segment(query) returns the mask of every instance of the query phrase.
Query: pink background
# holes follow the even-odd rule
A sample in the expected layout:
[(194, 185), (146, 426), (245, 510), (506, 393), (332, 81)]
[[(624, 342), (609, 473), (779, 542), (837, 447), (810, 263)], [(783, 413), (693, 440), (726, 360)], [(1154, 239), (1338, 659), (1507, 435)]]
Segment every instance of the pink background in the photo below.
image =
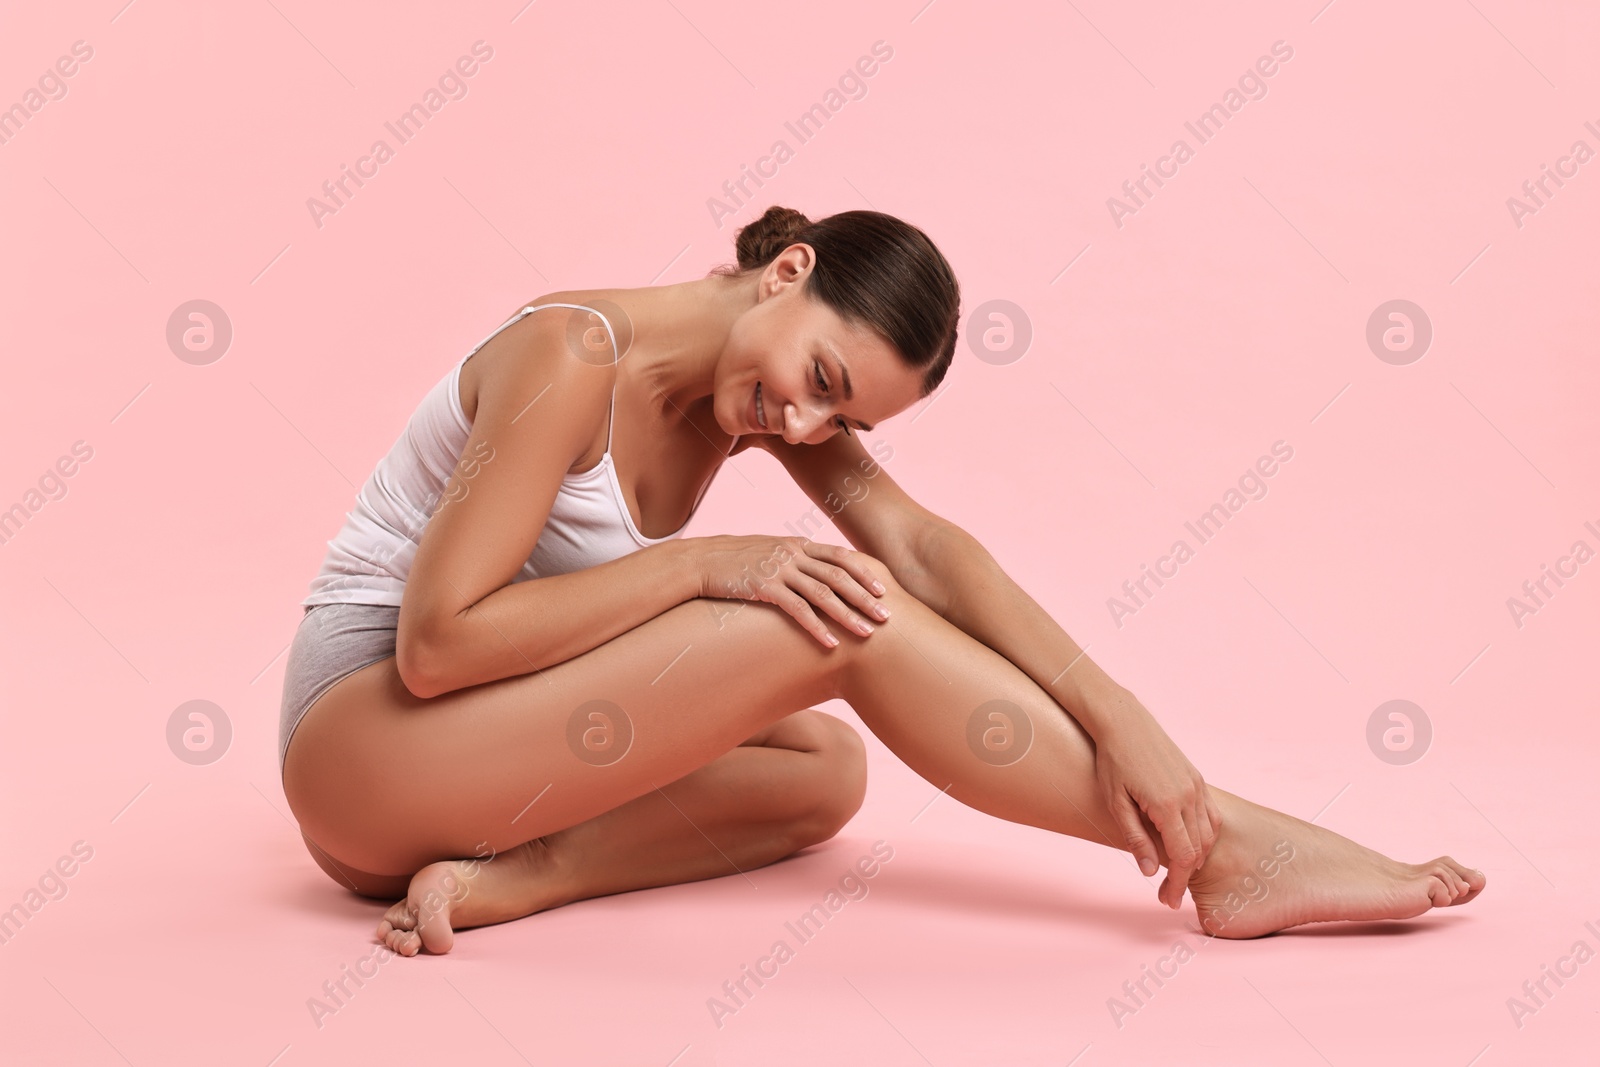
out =
[[(0, 909), (14, 904), (80, 839), (94, 854), (0, 951), (6, 1062), (81, 1064), (406, 1062), (707, 1064), (1526, 1063), (1593, 1052), (1600, 963), (1589, 963), (1519, 1028), (1505, 1002), (1600, 924), (1592, 825), (1600, 562), (1590, 562), (1519, 628), (1505, 602), (1600, 523), (1595, 338), (1600, 161), (1590, 161), (1519, 228), (1505, 202), (1582, 140), (1600, 150), (1600, 14), (1580, 3), (1242, 3), (1178, 11), (1083, 0), (1072, 5), (651, 2), (319, 5), (297, 0), (236, 5), (113, 0), (15, 8), (0, 35), (0, 106), (19, 100), (80, 39), (94, 54), (0, 149), (6, 249), (0, 280), (0, 510), (20, 502), (80, 439), (94, 452), (1, 548)], [(960, 807), (902, 766), (868, 733), (873, 784), (859, 817), (823, 847), (741, 877), (600, 899), (461, 937), (452, 955), (391, 962), (319, 1029), (305, 1002), (369, 950), (381, 905), (345, 894), (310, 862), (279, 789), (275, 745), (284, 656), (310, 580), (355, 491), (429, 385), (520, 301), (554, 289), (682, 282), (732, 258), (733, 230), (772, 202), (824, 214), (870, 206), (923, 226), (958, 270), (965, 325), (985, 301), (1011, 300), (1032, 324), (1028, 351), (984, 360), (964, 340), (943, 392), (880, 428), (897, 482), (988, 544), (1009, 572), (1157, 716), (1211, 781), (1412, 862), (1447, 852), (1490, 875), (1479, 902), (1403, 924), (1303, 931), (1252, 943), (1211, 942), (1119, 1030), (1105, 1001), (1196, 929), (1192, 910), (1166, 912), (1125, 856)], [(704, 1004), (880, 837), (896, 850), (871, 887), (719, 1030)], [(466, 87), (319, 229), (305, 205), (480, 38), (495, 50)], [(1106, 605), (1279, 439), (1295, 450), (1255, 499), (1120, 628)], [(687, 533), (776, 531), (810, 506), (768, 456), (732, 459)], [(1423, 358), (1402, 367), (1377, 359), (1364, 334), (1374, 308), (1397, 298), (1423, 307), (1435, 334)], [(194, 698), (222, 706), (234, 733), (223, 759), (194, 767), (167, 748), (168, 716)], [(1385, 700), (1422, 706), (1435, 734), (1423, 759), (1395, 766), (1368, 749), (1365, 724)], [(234, 328), (224, 357), (193, 366), (167, 346), (168, 316), (195, 298), (217, 303)], [(880, 39), (894, 53), (809, 144), (784, 129)], [(1208, 144), (1183, 129), (1281, 39), (1294, 53)], [(1196, 154), (1119, 228), (1106, 202), (1182, 136)], [(706, 202), (782, 137), (795, 156), (720, 227)]]

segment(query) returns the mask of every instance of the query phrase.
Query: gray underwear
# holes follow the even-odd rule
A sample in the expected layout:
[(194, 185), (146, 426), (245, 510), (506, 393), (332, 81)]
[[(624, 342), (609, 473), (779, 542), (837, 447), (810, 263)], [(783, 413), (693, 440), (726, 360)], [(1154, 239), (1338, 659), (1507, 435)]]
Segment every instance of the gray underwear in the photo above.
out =
[(329, 688), (354, 671), (395, 654), (399, 606), (336, 603), (311, 605), (303, 615), (289, 649), (280, 713), (279, 758), (281, 775), (292, 734), (310, 707)]

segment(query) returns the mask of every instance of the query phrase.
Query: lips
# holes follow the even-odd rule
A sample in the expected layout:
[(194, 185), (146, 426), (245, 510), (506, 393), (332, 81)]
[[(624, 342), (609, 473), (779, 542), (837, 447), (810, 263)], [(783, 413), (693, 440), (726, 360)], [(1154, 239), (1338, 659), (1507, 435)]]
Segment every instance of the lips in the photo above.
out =
[(758, 380), (753, 393), (750, 410), (751, 419), (757, 428), (764, 431), (768, 428), (764, 419), (765, 411), (764, 398), (761, 384)]

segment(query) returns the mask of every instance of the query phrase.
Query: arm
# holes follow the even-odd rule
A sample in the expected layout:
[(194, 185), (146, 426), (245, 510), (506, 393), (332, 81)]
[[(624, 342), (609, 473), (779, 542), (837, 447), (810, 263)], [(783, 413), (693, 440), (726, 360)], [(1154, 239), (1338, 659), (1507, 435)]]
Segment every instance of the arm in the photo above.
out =
[(906, 588), (938, 611), (946, 620), (1008, 659), (1051, 695), (1097, 742), (1125, 715), (1140, 704), (1131, 692), (1108, 676), (1031, 596), (1013, 581), (977, 539), (953, 523), (940, 519), (915, 543), (918, 565), (913, 569), (926, 583), (922, 591)]
[(567, 472), (591, 448), (596, 425), (605, 418), (615, 367), (572, 358), (566, 347), (566, 317), (545, 309), (530, 315), (489, 342), (502, 347), (485, 366), (469, 438), (439, 502), (424, 526), (403, 594), (396, 638), (396, 660), (401, 679), (413, 694), (426, 698), (463, 687), (533, 671), (576, 656), (698, 594), (697, 575), (682, 541), (663, 542), (586, 570), (512, 583), (537, 543)]
[(510, 584), (495, 590), (437, 628), (421, 652), (410, 644), (399, 671), (412, 694), (424, 698), (499, 679), (534, 672), (584, 653), (699, 594), (698, 580), (682, 539), (644, 547), (623, 557), (577, 571)]
[(859, 438), (840, 434), (815, 445), (794, 445), (773, 437), (758, 437), (752, 442), (775, 456), (816, 506), (798, 525), (809, 536), (824, 518), (832, 520), (855, 548), (883, 560), (903, 587), (953, 624), (1013, 662), (1047, 691), (1096, 738), (1114, 720), (1134, 697), (1099, 668), (1031, 597), (1015, 584), (977, 540), (955, 524), (920, 505), (901, 488), (882, 466), (893, 460), (893, 446), (874, 439), (870, 455)]

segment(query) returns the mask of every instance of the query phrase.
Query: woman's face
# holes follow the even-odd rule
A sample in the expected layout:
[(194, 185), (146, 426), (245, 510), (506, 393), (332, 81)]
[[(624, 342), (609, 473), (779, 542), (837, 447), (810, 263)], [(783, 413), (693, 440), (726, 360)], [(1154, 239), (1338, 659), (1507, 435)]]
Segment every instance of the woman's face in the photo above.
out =
[(791, 443), (816, 444), (838, 433), (843, 426), (862, 432), (920, 400), (920, 374), (906, 367), (891, 345), (870, 326), (850, 327), (836, 312), (807, 296), (803, 288), (815, 256), (808, 245), (793, 245), (767, 266), (758, 284), (758, 302), (739, 317), (732, 328), (716, 372), (714, 408), (719, 425), (730, 435), (776, 434)]

